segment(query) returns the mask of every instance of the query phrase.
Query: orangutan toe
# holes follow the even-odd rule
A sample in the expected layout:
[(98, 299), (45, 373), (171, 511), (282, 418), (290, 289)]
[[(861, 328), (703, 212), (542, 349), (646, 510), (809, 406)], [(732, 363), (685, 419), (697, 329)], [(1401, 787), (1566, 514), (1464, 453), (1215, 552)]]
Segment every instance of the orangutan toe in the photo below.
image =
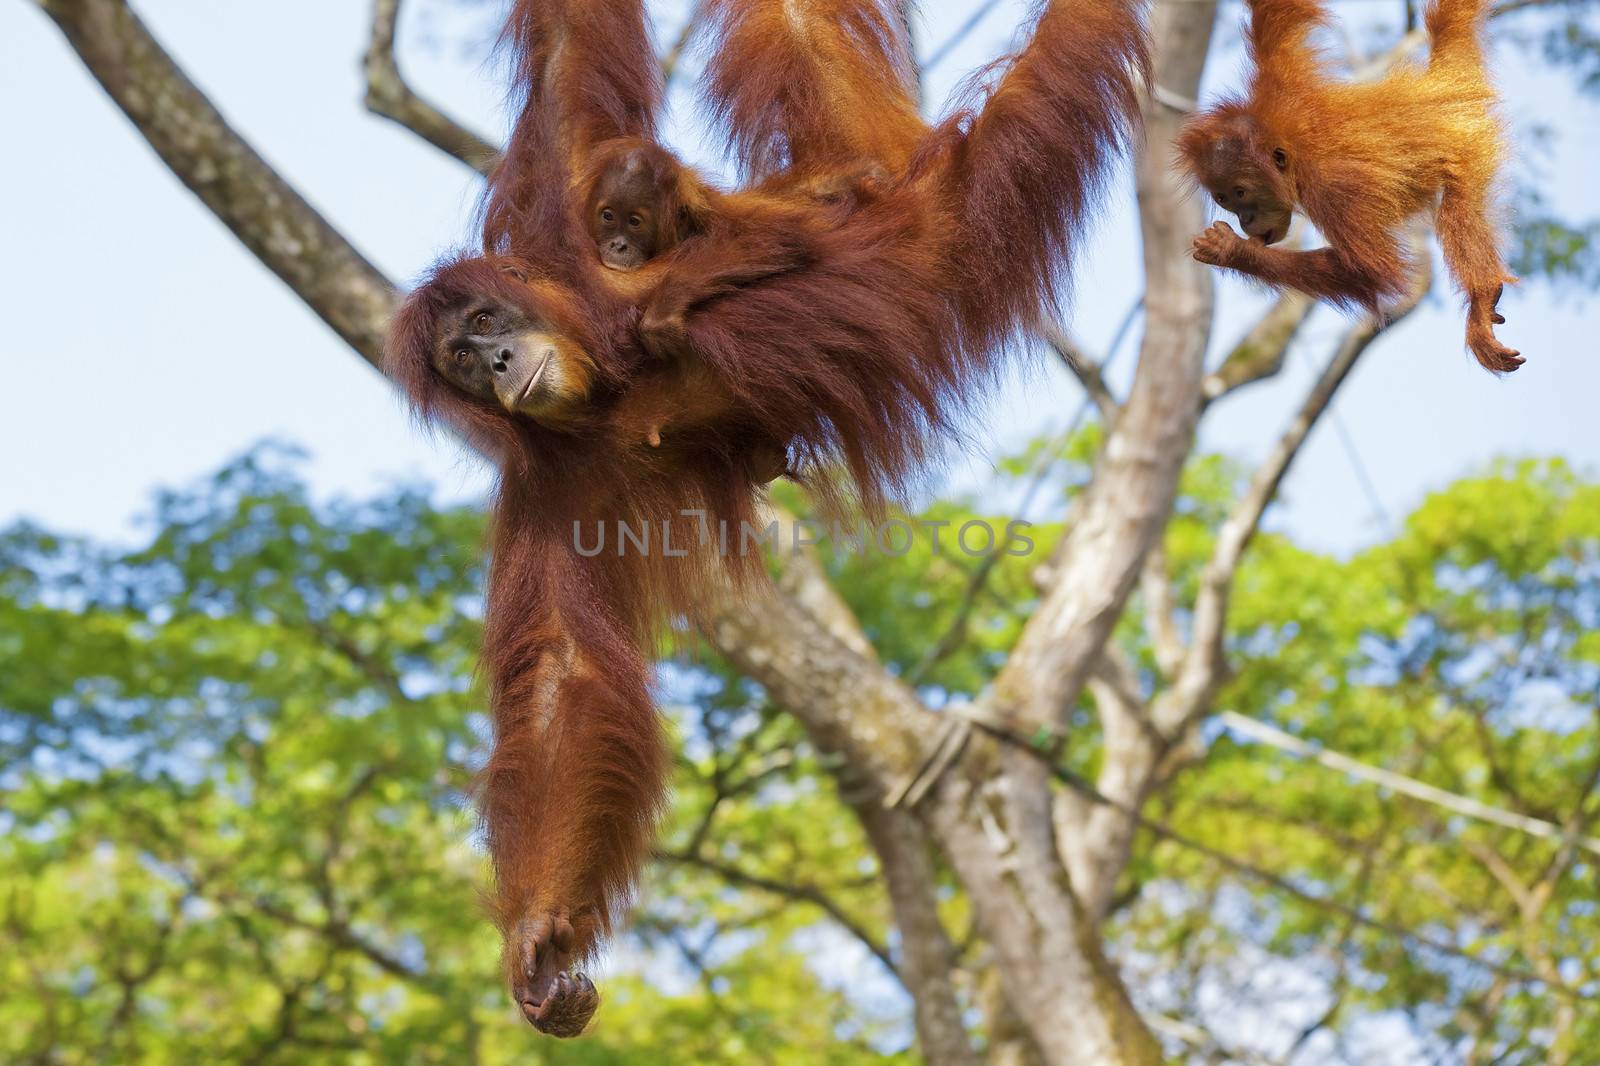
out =
[(588, 977), (580, 973), (565, 973), (557, 976), (544, 1000), (537, 1008), (530, 1010), (528, 1004), (524, 1003), (524, 1013), (532, 1025), (540, 1032), (556, 1038), (573, 1038), (583, 1034), (600, 1005), (599, 993)]

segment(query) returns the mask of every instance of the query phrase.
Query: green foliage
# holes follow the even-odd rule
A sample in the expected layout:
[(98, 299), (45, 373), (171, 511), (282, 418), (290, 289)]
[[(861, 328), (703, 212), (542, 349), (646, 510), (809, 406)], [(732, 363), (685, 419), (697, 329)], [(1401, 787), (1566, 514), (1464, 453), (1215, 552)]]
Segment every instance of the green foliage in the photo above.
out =
[[(1515, 199), (1511, 214), (1514, 224), (1508, 264), (1512, 272), (1525, 280), (1546, 279), (1560, 288), (1588, 292), (1600, 286), (1600, 220), (1569, 217), (1553, 209), (1547, 194), (1553, 131), (1545, 122), (1547, 107), (1534, 111), (1540, 118), (1522, 125), (1515, 131), (1517, 169)], [(1593, 0), (1511, 1), (1502, 5), (1504, 18), (1494, 18), (1495, 32), (1545, 66), (1567, 70), (1579, 94), (1591, 96), (1600, 90), (1600, 34), (1595, 27), (1597, 7)]]
[[(1206, 857), (1151, 838), (1135, 869), (1142, 897), (1126, 917), (1126, 936), (1159, 955), (1162, 978), (1178, 988), (1234, 990), (1227, 1009), (1306, 1023), (1349, 1038), (1363, 1018), (1399, 1011), (1423, 1056), (1451, 1061), (1462, 1047), (1479, 1046), (1500, 1063), (1600, 1062), (1600, 1012), (1586, 999), (1600, 990), (1600, 910), (1593, 885), (1593, 855), (1406, 799), (1222, 733), (1203, 765), (1179, 780), (1169, 818), (1191, 836), (1357, 913), (1308, 903), (1260, 880), (1237, 876)], [(1275, 537), (1259, 543), (1235, 595), (1232, 644), (1240, 671), (1223, 704), (1363, 762), (1398, 772), (1487, 804), (1590, 834), (1600, 811), (1600, 666), (1593, 634), (1600, 631), (1600, 489), (1561, 464), (1525, 462), (1496, 468), (1426, 499), (1397, 539), (1344, 562), (1310, 555)], [(1317, 977), (1317, 993), (1265, 991), (1251, 977), (1276, 960)], [(1174, 928), (1205, 931), (1174, 943)], [(1551, 979), (1572, 991), (1552, 993)]]
[[(476, 902), (485, 875), (467, 795), (487, 728), (472, 668), (480, 635), (481, 517), (405, 488), (360, 504), (312, 502), (288, 452), (263, 448), (193, 489), (159, 498), (149, 545), (129, 551), (21, 527), (0, 538), (0, 1061), (233, 1062), (839, 1063), (911, 1061), (908, 1002), (887, 966), (899, 952), (875, 855), (851, 810), (849, 781), (761, 691), (697, 648), (666, 665), (661, 681), (681, 743), (674, 812), (592, 1038), (566, 1046), (533, 1039), (500, 990), (496, 938)], [(1364, 1041), (1401, 1023), (1418, 1053), (1447, 1061), (1476, 1045), (1504, 1063), (1596, 1062), (1600, 1012), (1545, 982), (1591, 994), (1600, 988), (1600, 924), (1590, 855), (1403, 799), (1208, 726), (1208, 756), (1176, 779), (1148, 811), (1196, 842), (1280, 878), (1275, 884), (1152, 834), (1141, 835), (1109, 933), (1144, 1005), (1280, 1053), (1304, 1027), (1309, 1050), (1345, 1041), (1344, 1060), (1383, 1061)], [(1600, 486), (1557, 462), (1500, 465), (1425, 500), (1396, 538), (1345, 561), (1308, 552), (1279, 536), (1258, 537), (1235, 589), (1229, 650), (1237, 670), (1221, 704), (1357, 758), (1484, 802), (1591, 833), (1600, 811)], [(953, 531), (1004, 509), (945, 499), (902, 519), (920, 528), (905, 556), (824, 551), (823, 559), (890, 665), (936, 702), (983, 692), (1025, 622), (1064, 529), (1041, 521), (1031, 554), (974, 559), (954, 547)], [(1175, 600), (1187, 604), (1244, 472), (1220, 457), (1191, 463), (1164, 546)], [(1087, 476), (1088, 435), (1040, 444), (1005, 465), (1001, 492), (1058, 515)], [(960, 891), (939, 886), (966, 990), (981, 987), (988, 963)], [(1160, 674), (1137, 598), (1114, 637), (1154, 692)], [(1075, 713), (1069, 761), (1092, 775), (1101, 752), (1089, 699)]]
[[(423, 493), (404, 489), (363, 504), (314, 505), (283, 449), (261, 449), (192, 490), (161, 496), (150, 545), (128, 552), (23, 527), (0, 537), (0, 1062), (743, 1062), (849, 1063), (904, 1045), (903, 1009), (865, 1011), (813, 973), (804, 941), (820, 922), (817, 910), (791, 906), (765, 922), (746, 897), (724, 898), (722, 878), (690, 868), (667, 871), (646, 914), (644, 944), (628, 945), (635, 964), (604, 983), (611, 1002), (593, 1039), (565, 1046), (534, 1039), (499, 987), (498, 940), (477, 902), (485, 874), (467, 794), (486, 725), (472, 669), (479, 641), (481, 517), (472, 509), (435, 509)], [(884, 937), (881, 899), (857, 867), (864, 849), (835, 801), (815, 787), (815, 763), (800, 756), (759, 777), (720, 755), (749, 790), (720, 802), (721, 855), (811, 871), (844, 868), (879, 939)], [(718, 948), (703, 972), (660, 946), (679, 936), (702, 941), (744, 917), (750, 928), (738, 950)], [(792, 729), (773, 721), (750, 750), (770, 759), (794, 744)], [(697, 761), (679, 785), (685, 818), (703, 813)], [(790, 803), (768, 803), (764, 789), (787, 789)], [(770, 912), (775, 897), (751, 893)]]
[(1600, 286), (1600, 221), (1571, 223), (1552, 212), (1544, 197), (1531, 186), (1520, 191), (1515, 212), (1516, 223), (1509, 263), (1512, 272), (1523, 279), (1544, 278), (1561, 287), (1588, 291)]

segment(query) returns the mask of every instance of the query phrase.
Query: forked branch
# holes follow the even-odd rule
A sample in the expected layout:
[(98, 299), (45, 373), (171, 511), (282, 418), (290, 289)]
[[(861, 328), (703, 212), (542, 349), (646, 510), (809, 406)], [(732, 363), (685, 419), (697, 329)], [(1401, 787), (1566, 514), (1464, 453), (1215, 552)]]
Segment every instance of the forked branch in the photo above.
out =
[(391, 120), (413, 132), (432, 145), (483, 174), (489, 173), (500, 154), (496, 146), (446, 115), (415, 92), (399, 70), (396, 50), (397, 32), (402, 0), (375, 0), (371, 37), (364, 64), (367, 81), (365, 106), (373, 113)]
[(1411, 236), (1421, 266), (1403, 305), (1396, 309), (1385, 324), (1369, 315), (1349, 330), (1270, 455), (1255, 472), (1246, 491), (1223, 524), (1201, 580), (1193, 614), (1192, 636), (1185, 664), (1176, 686), (1163, 695), (1156, 708), (1156, 723), (1168, 738), (1175, 738), (1205, 710), (1226, 673), (1223, 644), (1230, 595), (1235, 575), (1247, 548), (1297, 455), (1359, 360), (1382, 333), (1411, 314), (1431, 286), (1432, 272), (1422, 232)]

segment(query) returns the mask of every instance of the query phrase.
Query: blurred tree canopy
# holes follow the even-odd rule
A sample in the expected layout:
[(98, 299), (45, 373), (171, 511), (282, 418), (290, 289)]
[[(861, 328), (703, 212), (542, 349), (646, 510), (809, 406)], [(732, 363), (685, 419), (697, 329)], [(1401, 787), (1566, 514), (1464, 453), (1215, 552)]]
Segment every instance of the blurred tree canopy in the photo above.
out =
[[(0, 537), (0, 1054), (4, 1062), (912, 1062), (910, 1010), (879, 867), (831, 774), (798, 725), (700, 647), (663, 666), (662, 686), (682, 741), (674, 816), (594, 1037), (578, 1044), (532, 1043), (499, 989), (496, 935), (477, 907), (484, 874), (468, 797), (486, 726), (472, 668), (479, 635), (482, 519), (474, 509), (438, 509), (415, 487), (358, 503), (313, 501), (291, 450), (268, 445), (155, 505), (150, 543), (131, 551), (18, 526)], [(1600, 902), (1587, 837), (1600, 806), (1600, 486), (1555, 461), (1501, 465), (1428, 498), (1388, 543), (1340, 560), (1264, 535), (1241, 574), (1229, 643), (1239, 669), (1220, 702), (1327, 748), (1567, 831), (1554, 841), (1460, 817), (1207, 726), (1209, 753), (1158, 799), (1121, 884), (1107, 934), (1139, 1005), (1164, 1033), (1205, 1035), (1216, 1061), (1393, 1061), (1600, 1062)], [(982, 689), (1032, 608), (1036, 559), (1003, 557), (974, 598), (973, 560), (920, 539), (907, 557), (828, 555), (829, 565), (887, 662), (936, 705)], [(1241, 473), (1221, 458), (1191, 462), (1166, 548), (1178, 583), (1195, 580)], [(993, 968), (952, 878), (940, 894), (966, 1002), (983, 1003)], [(1081, 438), (1056, 457), (1049, 492), (1075, 493), (1093, 444)], [(1095, 771), (1097, 717), (1083, 707), (1065, 760), (1080, 774)], [(932, 654), (900, 635), (943, 631), (960, 618), (969, 638)], [(972, 500), (940, 500), (917, 519), (962, 522), (975, 516)], [(1154, 654), (1131, 622), (1117, 639), (1135, 662)], [(1007, 465), (1016, 483), (1040, 467), (1032, 454)], [(1042, 525), (1030, 533), (1047, 548), (1061, 529)]]

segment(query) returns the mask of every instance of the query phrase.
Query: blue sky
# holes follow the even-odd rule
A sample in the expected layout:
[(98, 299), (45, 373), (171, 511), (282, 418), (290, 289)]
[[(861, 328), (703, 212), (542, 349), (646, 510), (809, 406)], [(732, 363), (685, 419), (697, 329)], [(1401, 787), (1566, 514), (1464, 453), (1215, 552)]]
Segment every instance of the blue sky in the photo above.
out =
[[(449, 443), (419, 433), (385, 383), (347, 350), (175, 181), (82, 69), (53, 26), (29, 2), (0, 5), (0, 143), (9, 147), (0, 171), (0, 309), (10, 323), (0, 353), (0, 525), (25, 516), (59, 529), (125, 539), (156, 488), (198, 477), (265, 436), (297, 442), (312, 451), (308, 475), (321, 493), (364, 493), (399, 480), (426, 479), (448, 499), (480, 495), (487, 478)], [(368, 3), (284, 0), (268, 5), (139, 0), (135, 8), (233, 124), (379, 266), (398, 279), (414, 278), (437, 253), (465, 239), (478, 184), (466, 170), (360, 106)], [(1600, 396), (1600, 303), (1534, 283), (1508, 295), (1503, 336), (1531, 361), (1503, 382), (1478, 371), (1461, 349), (1461, 312), (1442, 284), (1426, 307), (1375, 351), (1340, 395), (1336, 409), (1389, 514), (1401, 515), (1425, 493), (1499, 455), (1556, 454), (1600, 470), (1594, 401)], [(1574, 219), (1600, 216), (1598, 102), (1576, 97), (1566, 77), (1504, 45), (1495, 52), (1509, 116), (1520, 125), (1537, 116), (1557, 132), (1555, 153), (1541, 163), (1554, 206)], [(488, 28), (489, 8), (459, 14), (427, 0), (414, 0), (404, 26), (402, 60), (410, 79), (441, 106), (493, 136), (503, 128), (502, 86), (480, 51), (463, 49), (459, 28)], [(1340, 438), (1330, 424), (1318, 430), (1293, 472), (1273, 523), (1318, 546), (1345, 551), (1381, 534)], [(972, 427), (971, 442), (949, 465), (946, 486), (982, 487), (996, 453), (1066, 420), (1081, 398), (1065, 374), (1045, 363), (1015, 375)], [(1074, 328), (1091, 347), (1105, 344), (1138, 291), (1138, 237), (1125, 177), (1079, 262)], [(1343, 323), (1319, 310), (1282, 380), (1224, 403), (1206, 420), (1202, 444), (1249, 459), (1269, 448)], [(941, 101), (954, 80), (1009, 42), (1026, 4), (1004, 2), (928, 82), (929, 99)], [(1217, 347), (1236, 337), (1263, 300), (1242, 286), (1224, 281)], [(943, 41), (975, 3), (925, 3), (923, 51)], [(693, 99), (680, 87), (670, 128), (691, 156), (727, 171), (697, 146)], [(1207, 89), (1227, 83), (1237, 65), (1236, 33), (1224, 26)], [(1354, 1), (1334, 5), (1358, 30), (1398, 6)], [(675, 33), (683, 5), (660, 3), (662, 33)]]

